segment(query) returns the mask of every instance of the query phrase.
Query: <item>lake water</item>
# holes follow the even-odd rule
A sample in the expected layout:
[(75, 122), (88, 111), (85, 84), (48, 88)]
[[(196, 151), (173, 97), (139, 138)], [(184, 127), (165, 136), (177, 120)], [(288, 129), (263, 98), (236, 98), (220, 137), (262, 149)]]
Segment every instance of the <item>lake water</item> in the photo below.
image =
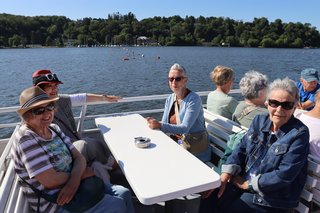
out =
[[(49, 69), (58, 74), (60, 80), (64, 82), (60, 87), (60, 93), (77, 93), (81, 92), (104, 93), (119, 95), (123, 97), (170, 93), (167, 83), (167, 74), (170, 67), (173, 63), (179, 63), (186, 68), (189, 78), (188, 87), (194, 91), (205, 91), (215, 89), (209, 78), (209, 74), (214, 67), (219, 64), (232, 67), (236, 74), (234, 87), (238, 89), (238, 83), (243, 74), (249, 70), (257, 70), (267, 75), (271, 80), (288, 76), (292, 79), (298, 80), (302, 69), (309, 67), (320, 69), (320, 49), (273, 49), (249, 48), (190, 47), (117, 47), (111, 48), (53, 48), (31, 49), (0, 49), (0, 107), (19, 105), (18, 98), (21, 91), (32, 84), (31, 76), (34, 71), (40, 69)], [(16, 118), (1, 116), (0, 123)], [(109, 110), (112, 112), (117, 111), (117, 105), (101, 111)], [(125, 106), (130, 109), (141, 107), (138, 105)], [(160, 108), (165, 103), (160, 103)], [(122, 60), (126, 57), (130, 60)]]

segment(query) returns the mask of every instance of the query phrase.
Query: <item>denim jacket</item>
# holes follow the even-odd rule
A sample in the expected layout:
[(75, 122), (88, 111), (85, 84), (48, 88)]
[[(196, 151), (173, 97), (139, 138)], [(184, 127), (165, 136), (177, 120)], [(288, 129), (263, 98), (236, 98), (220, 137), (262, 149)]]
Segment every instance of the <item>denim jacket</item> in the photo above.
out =
[(222, 167), (222, 171), (234, 175), (239, 175), (244, 177), (260, 156), (265, 155), (260, 163), (257, 167), (257, 173), (251, 180), (254, 192), (254, 196), (253, 203), (260, 205), (278, 208), (292, 208), (298, 206), (300, 195), (305, 184), (307, 176), (307, 159), (309, 151), (309, 130), (304, 124), (293, 116), (275, 133), (276, 139), (274, 143), (270, 144), (270, 128), (272, 123), (268, 115), (257, 115), (254, 119), (247, 133)]

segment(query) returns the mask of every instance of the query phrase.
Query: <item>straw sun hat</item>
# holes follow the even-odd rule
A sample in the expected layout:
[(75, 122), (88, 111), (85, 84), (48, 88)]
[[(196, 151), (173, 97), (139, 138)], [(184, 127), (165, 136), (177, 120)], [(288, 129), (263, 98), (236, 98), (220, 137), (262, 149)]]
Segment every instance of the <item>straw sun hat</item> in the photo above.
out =
[(17, 110), (17, 113), (21, 116), (26, 112), (43, 104), (54, 102), (58, 100), (59, 98), (60, 97), (50, 98), (40, 87), (36, 86), (34, 86), (29, 88), (28, 88), (23, 91), (20, 96), (20, 109)]

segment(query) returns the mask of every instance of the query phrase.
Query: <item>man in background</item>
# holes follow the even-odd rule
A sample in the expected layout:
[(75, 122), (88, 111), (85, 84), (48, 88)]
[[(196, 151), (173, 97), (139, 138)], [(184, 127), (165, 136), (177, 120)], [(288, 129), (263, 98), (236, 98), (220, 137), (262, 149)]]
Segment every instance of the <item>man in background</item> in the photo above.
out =
[(302, 70), (301, 75), (300, 82), (296, 82), (296, 86), (297, 86), (299, 90), (300, 102), (297, 107), (304, 110), (310, 110), (314, 107), (315, 103), (315, 93), (319, 90), (320, 86), (319, 82), (318, 84), (319, 79), (318, 72), (316, 69), (312, 68), (309, 68)]

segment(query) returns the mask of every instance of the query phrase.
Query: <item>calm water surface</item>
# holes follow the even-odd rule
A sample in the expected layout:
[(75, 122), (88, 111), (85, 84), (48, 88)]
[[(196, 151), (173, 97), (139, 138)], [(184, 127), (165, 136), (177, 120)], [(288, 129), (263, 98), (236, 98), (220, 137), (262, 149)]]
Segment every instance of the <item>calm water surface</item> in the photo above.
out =
[[(320, 68), (320, 49), (272, 49), (250, 48), (228, 48), (206, 47), (132, 47), (120, 48), (54, 48), (32, 49), (0, 49), (0, 107), (19, 105), (18, 98), (21, 91), (32, 84), (31, 76), (34, 71), (40, 69), (49, 69), (58, 74), (59, 78), (65, 83), (60, 86), (60, 93), (71, 93), (86, 92), (115, 94), (125, 97), (169, 93), (170, 91), (167, 85), (167, 74), (170, 67), (173, 63), (179, 63), (185, 67), (189, 76), (188, 87), (194, 91), (205, 91), (214, 89), (209, 77), (210, 71), (218, 64), (232, 67), (236, 74), (234, 88), (238, 88), (238, 82), (245, 72), (249, 70), (257, 70), (267, 75), (270, 80), (287, 76), (295, 80), (299, 79), (300, 70), (309, 67)], [(98, 108), (90, 109), (108, 113), (126, 109), (131, 110), (142, 107), (139, 103), (125, 106), (113, 105), (102, 109)], [(0, 117), (1, 123), (18, 119), (14, 114)], [(164, 103), (160, 102), (159, 108), (163, 107)], [(130, 60), (122, 60), (126, 57)]]

